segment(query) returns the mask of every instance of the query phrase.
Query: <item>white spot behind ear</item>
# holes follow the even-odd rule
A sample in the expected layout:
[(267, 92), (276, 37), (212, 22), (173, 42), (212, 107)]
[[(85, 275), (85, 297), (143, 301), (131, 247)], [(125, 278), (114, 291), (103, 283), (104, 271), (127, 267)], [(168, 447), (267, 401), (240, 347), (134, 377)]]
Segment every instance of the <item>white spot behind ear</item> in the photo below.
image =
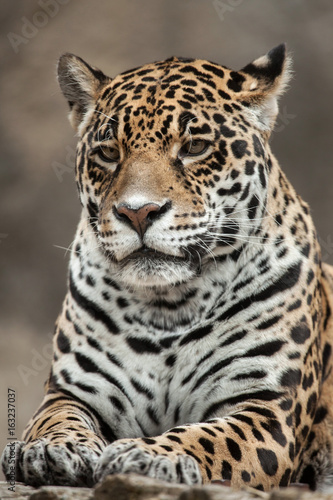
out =
[(92, 118), (92, 117), (95, 113), (95, 102), (92, 102), (87, 108), (85, 112), (82, 115), (81, 119), (79, 123), (77, 123), (77, 118), (73, 111), (69, 111), (68, 117), (69, 121), (73, 128), (77, 130), (77, 134), (80, 138), (83, 135), (84, 131), (90, 122)]
[(273, 127), (278, 113), (278, 105), (277, 98), (273, 96), (266, 99), (265, 101), (258, 105), (254, 105), (249, 108), (250, 118), (253, 124), (257, 126), (264, 132), (270, 131)]

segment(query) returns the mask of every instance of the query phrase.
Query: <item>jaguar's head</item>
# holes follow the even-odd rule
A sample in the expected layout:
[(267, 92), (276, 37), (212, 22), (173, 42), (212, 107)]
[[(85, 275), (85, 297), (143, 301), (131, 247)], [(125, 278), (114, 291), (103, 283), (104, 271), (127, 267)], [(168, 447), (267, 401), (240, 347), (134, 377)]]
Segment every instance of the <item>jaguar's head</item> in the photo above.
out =
[(59, 59), (58, 74), (60, 86), (70, 106), (70, 121), (79, 134), (76, 165), (76, 177), (84, 213), (107, 259), (124, 284), (130, 286), (167, 286), (189, 281), (215, 262), (240, 251), (260, 229), (269, 185), (270, 161), (267, 141), (277, 114), (277, 100), (288, 80), (289, 61), (283, 44), (236, 72), (204, 60), (173, 58), (128, 71), (112, 79), (74, 55), (66, 54)]

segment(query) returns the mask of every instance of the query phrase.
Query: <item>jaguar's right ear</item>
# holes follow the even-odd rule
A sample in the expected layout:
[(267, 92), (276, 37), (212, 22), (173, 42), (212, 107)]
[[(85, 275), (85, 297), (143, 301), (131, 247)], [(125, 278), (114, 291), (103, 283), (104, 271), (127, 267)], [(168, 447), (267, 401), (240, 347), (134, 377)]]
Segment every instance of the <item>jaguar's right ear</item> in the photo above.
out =
[(69, 120), (74, 129), (78, 131), (80, 126), (89, 111), (94, 108), (98, 93), (102, 87), (112, 80), (98, 69), (92, 67), (79, 57), (69, 53), (66, 53), (60, 57), (58, 64), (58, 81), (63, 94), (67, 100), (70, 107)]

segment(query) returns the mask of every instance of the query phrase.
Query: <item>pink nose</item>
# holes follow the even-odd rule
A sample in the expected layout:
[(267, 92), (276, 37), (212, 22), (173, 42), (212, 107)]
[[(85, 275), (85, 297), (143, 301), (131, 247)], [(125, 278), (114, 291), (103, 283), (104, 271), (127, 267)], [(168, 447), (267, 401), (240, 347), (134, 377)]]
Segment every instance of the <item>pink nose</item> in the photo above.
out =
[(142, 239), (148, 227), (158, 218), (163, 214), (164, 214), (169, 207), (168, 203), (162, 206), (154, 203), (148, 203), (137, 209), (134, 209), (124, 203), (117, 206), (119, 207), (114, 207), (114, 212), (118, 220), (120, 220), (128, 224), (139, 234)]

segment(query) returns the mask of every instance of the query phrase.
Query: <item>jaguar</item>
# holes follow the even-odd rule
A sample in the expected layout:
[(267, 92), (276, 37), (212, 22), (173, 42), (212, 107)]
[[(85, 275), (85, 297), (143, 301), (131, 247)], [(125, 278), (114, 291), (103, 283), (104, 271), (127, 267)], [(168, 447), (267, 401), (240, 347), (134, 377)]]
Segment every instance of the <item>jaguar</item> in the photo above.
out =
[(71, 252), (67, 294), (55, 327), (53, 360), (42, 403), (26, 427), (22, 440), (5, 448), (1, 461), (5, 475), (35, 486), (48, 484), (91, 487), (109, 474), (136, 473), (167, 481), (192, 485), (227, 479), (233, 487), (249, 486), (264, 491), (298, 482), (308, 483), (311, 489), (328, 490), (333, 486), (333, 407), (332, 338), (333, 268), (323, 262), (308, 205), (298, 196), (272, 154), (269, 141), (278, 112), (278, 100), (291, 78), (291, 59), (283, 43), (237, 71), (206, 60), (174, 57), (133, 69), (111, 78), (73, 54), (63, 54), (58, 63), (59, 85), (69, 104), (69, 119), (77, 134), (76, 177), (82, 213)]

